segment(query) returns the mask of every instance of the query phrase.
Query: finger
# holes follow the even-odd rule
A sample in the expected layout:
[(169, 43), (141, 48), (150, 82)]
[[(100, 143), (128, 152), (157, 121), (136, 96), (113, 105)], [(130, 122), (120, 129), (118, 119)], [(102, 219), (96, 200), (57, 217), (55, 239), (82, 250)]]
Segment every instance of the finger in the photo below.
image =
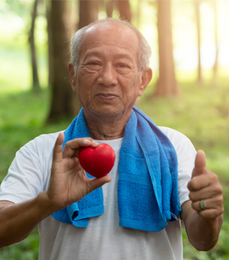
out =
[[(208, 178), (210, 177), (206, 174), (202, 174), (204, 175), (199, 175), (195, 176), (195, 178), (192, 178), (189, 182), (187, 186), (190, 191), (199, 191), (209, 186), (212, 182), (211, 178)], [(198, 176), (198, 179), (197, 177)]]
[(92, 139), (90, 138), (77, 138), (79, 139), (74, 139), (70, 141), (67, 142), (64, 148), (63, 152), (63, 156), (64, 158), (69, 157), (73, 157), (78, 156), (79, 150), (81, 148), (90, 146), (94, 147), (98, 146), (98, 143)]
[(196, 211), (200, 212), (200, 211), (212, 209), (212, 206), (210, 200), (206, 200), (205, 198), (204, 202), (206, 206), (206, 207), (205, 209), (201, 208), (201, 200), (200, 200), (193, 202), (192, 203), (192, 208)]
[(111, 176), (107, 175), (101, 178), (94, 178), (89, 180), (88, 185), (89, 192), (91, 192), (91, 191), (96, 189), (100, 187), (106, 183), (110, 182), (111, 180)]
[(62, 160), (62, 146), (64, 139), (64, 134), (61, 132), (58, 136), (56, 140), (55, 145), (53, 151), (53, 162), (57, 162)]
[(206, 159), (204, 151), (200, 150), (199, 150), (196, 155), (195, 164), (195, 166), (193, 170), (192, 177), (194, 177), (200, 175), (204, 173), (206, 168)]
[[(211, 172), (207, 169), (206, 171), (207, 173), (204, 175), (200, 176), (197, 178), (193, 178), (188, 184), (188, 188), (190, 191), (189, 196), (192, 201), (196, 201), (205, 198), (212, 198), (223, 194), (223, 191), (222, 186), (220, 183), (217, 175)], [(208, 171), (210, 174), (208, 177)], [(205, 177), (207, 178), (202, 178)]]
[(220, 211), (222, 214), (223, 208), (223, 197), (221, 196), (217, 196), (213, 198), (205, 199), (203, 197), (206, 207), (205, 209), (202, 209), (200, 205), (200, 203), (201, 199), (197, 201), (193, 202), (192, 201), (192, 205), (193, 209), (199, 212), (199, 211), (213, 209)]
[(222, 216), (222, 215), (224, 211), (224, 210), (213, 209), (209, 209), (207, 210), (203, 210), (199, 211), (199, 215), (203, 218), (205, 218), (207, 220), (212, 220), (214, 221), (217, 217)]

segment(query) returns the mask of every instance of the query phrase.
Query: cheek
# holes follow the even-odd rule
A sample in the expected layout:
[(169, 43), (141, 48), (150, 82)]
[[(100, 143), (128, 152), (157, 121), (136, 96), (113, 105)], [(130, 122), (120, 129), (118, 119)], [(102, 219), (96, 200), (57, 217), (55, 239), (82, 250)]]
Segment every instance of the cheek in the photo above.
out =
[(79, 86), (90, 87), (92, 87), (95, 81), (98, 76), (97, 74), (99, 73), (96, 72), (90, 73), (85, 69), (83, 69), (79, 71), (78, 76), (78, 82)]
[(78, 78), (77, 85), (78, 85), (77, 90), (77, 94), (79, 99), (81, 103), (85, 104), (88, 102), (90, 103), (91, 96), (93, 91), (93, 87), (96, 76), (88, 73), (84, 71), (83, 71), (78, 74)]
[(134, 75), (129, 75), (129, 76), (122, 80), (123, 91), (130, 96), (135, 95), (139, 93), (139, 85), (140, 83), (139, 78)]

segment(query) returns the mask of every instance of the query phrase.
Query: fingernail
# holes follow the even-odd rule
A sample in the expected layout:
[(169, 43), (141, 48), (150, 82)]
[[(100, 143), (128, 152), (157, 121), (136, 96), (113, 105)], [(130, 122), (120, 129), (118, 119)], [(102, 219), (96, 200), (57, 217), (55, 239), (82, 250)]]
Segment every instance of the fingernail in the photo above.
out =
[(92, 146), (98, 146), (98, 143), (96, 141), (92, 140), (92, 144), (91, 142)]
[(84, 141), (85, 144), (90, 144), (92, 142), (90, 140), (86, 139)]

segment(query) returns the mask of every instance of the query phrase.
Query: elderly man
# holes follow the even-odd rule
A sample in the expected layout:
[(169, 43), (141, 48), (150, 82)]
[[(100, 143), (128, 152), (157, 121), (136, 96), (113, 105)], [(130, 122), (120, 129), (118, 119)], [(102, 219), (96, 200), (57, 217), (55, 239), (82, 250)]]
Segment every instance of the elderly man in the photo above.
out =
[[(205, 167), (206, 162), (204, 153), (200, 151), (196, 152), (190, 141), (181, 133), (165, 127), (158, 127), (141, 111), (134, 106), (137, 97), (141, 96), (151, 79), (152, 71), (148, 66), (150, 49), (144, 38), (136, 28), (122, 21), (110, 19), (102, 21), (98, 21), (83, 28), (74, 35), (72, 43), (72, 61), (69, 65), (70, 80), (73, 90), (77, 95), (83, 107), (79, 114), (66, 131), (37, 137), (19, 150), (1, 186), (0, 197), (0, 245), (4, 246), (21, 241), (38, 225), (41, 239), (40, 246), (40, 259), (96, 259), (100, 260), (105, 259), (169, 259), (173, 260), (183, 259), (180, 223), (184, 225), (190, 241), (197, 250), (210, 250), (217, 242), (223, 219), (223, 203), (222, 188), (216, 175)], [(99, 143), (106, 143), (113, 147), (116, 154), (115, 165), (109, 174), (101, 178), (91, 178), (81, 167), (78, 160), (78, 153), (81, 148), (90, 146), (96, 147)]]

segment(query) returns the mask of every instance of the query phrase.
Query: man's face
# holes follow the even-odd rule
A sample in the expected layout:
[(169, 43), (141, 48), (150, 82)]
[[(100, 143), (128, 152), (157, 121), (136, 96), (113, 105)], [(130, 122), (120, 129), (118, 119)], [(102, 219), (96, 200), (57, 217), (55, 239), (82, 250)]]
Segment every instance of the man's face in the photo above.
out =
[(134, 32), (128, 27), (114, 23), (103, 23), (105, 24), (95, 25), (87, 31), (83, 43), (75, 78), (75, 88), (77, 92), (79, 100), (84, 108), (85, 115), (96, 115), (112, 117), (118, 115), (120, 116), (125, 115), (129, 116), (137, 97), (141, 95), (143, 91), (141, 88), (141, 77), (138, 68), (138, 39)]

